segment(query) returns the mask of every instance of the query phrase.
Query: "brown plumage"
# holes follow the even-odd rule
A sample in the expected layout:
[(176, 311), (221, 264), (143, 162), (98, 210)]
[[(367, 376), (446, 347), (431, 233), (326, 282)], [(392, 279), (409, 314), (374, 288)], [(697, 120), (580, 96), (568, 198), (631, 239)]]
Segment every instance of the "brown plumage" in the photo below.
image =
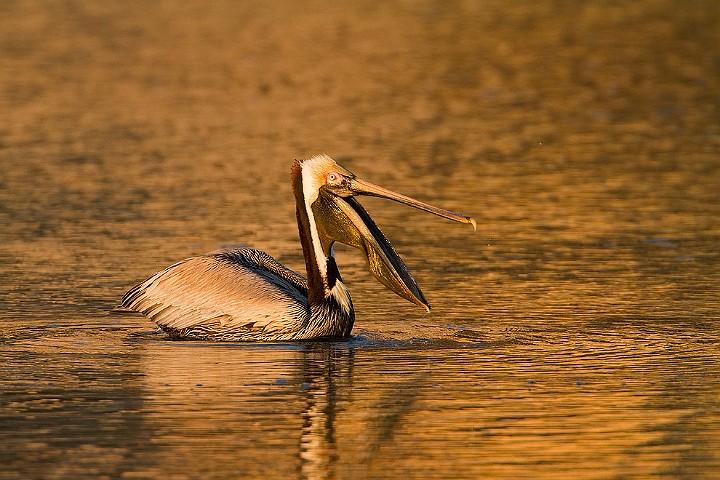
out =
[(305, 258), (307, 278), (285, 267), (264, 252), (247, 248), (217, 251), (178, 262), (130, 289), (123, 297), (121, 306), (148, 316), (173, 338), (219, 341), (267, 341), (340, 338), (349, 336), (354, 322), (354, 312), (349, 293), (341, 280), (331, 247), (336, 240), (358, 248), (365, 253), (371, 273), (381, 282), (399, 295), (430, 310), (422, 293), (397, 253), (354, 196), (363, 194), (389, 198), (459, 222), (475, 224), (473, 219), (417, 201), (361, 180), (324, 154), (294, 163), (291, 176), (300, 238)]

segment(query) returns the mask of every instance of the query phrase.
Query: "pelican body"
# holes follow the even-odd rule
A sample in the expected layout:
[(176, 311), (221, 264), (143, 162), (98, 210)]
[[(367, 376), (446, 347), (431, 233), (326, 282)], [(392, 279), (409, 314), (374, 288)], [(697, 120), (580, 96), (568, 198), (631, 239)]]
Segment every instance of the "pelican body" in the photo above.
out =
[(213, 251), (205, 255), (189, 258), (170, 266), (130, 289), (122, 298), (121, 307), (141, 313), (156, 322), (171, 338), (219, 341), (277, 341), (344, 338), (350, 335), (354, 322), (354, 311), (350, 295), (340, 276), (333, 252), (333, 244), (337, 241), (358, 248), (365, 254), (370, 272), (382, 283), (397, 294), (429, 311), (430, 307), (406, 266), (366, 211), (356, 199), (357, 194), (388, 198), (458, 222), (476, 224), (472, 218), (439, 208), (382, 188), (360, 179), (325, 154), (294, 162), (291, 175), (299, 234), (305, 259), (307, 278), (290, 270), (262, 251), (246, 248)]

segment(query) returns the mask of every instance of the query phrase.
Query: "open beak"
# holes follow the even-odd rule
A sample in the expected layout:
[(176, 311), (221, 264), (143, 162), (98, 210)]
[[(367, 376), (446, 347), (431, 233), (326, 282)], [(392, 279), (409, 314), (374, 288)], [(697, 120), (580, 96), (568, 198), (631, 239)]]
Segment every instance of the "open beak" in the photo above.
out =
[(364, 252), (370, 272), (379, 281), (400, 296), (430, 311), (430, 307), (419, 287), (402, 260), (368, 213), (353, 196), (356, 195), (368, 195), (390, 199), (461, 223), (470, 223), (476, 230), (476, 221), (472, 218), (425, 203), (383, 188), (355, 177), (349, 179), (350, 196), (341, 196), (334, 194), (320, 195), (313, 207), (324, 246), (328, 252), (332, 242), (337, 241), (358, 248)]
[(354, 178), (350, 180), (350, 190), (359, 195), (375, 196), (392, 200), (455, 221), (462, 223), (470, 223), (473, 227), (476, 232), (476, 222), (473, 218), (428, 204), (384, 188), (358, 178)]

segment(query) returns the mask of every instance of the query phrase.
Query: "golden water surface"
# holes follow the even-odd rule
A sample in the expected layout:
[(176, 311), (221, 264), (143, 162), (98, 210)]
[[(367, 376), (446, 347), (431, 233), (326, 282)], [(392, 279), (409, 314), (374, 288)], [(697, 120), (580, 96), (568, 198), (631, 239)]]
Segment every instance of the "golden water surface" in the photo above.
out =
[[(325, 2), (7, 0), (0, 3), (0, 478), (716, 478), (720, 477), (720, 5), (714, 1), (457, 1)], [(108, 313), (130, 286), (177, 260), (233, 243), (261, 248), (295, 270), (304, 270), (289, 182), (291, 161), (324, 152), (370, 182), (476, 217), (479, 231), (378, 199), (361, 200), (410, 267), (434, 309), (429, 315), (385, 289), (366, 272), (363, 258), (353, 249), (337, 247), (338, 264), (353, 296), (357, 317), (353, 338), (343, 342), (252, 345), (170, 341), (143, 317)]]

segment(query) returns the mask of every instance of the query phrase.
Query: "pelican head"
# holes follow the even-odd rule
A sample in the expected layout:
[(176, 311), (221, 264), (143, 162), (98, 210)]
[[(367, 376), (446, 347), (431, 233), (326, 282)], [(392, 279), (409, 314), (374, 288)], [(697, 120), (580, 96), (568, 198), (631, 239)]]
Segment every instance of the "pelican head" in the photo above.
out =
[(335, 241), (360, 249), (365, 255), (369, 270), (376, 279), (398, 295), (430, 311), (430, 307), (419, 287), (404, 263), (385, 236), (355, 197), (363, 195), (385, 198), (458, 222), (471, 224), (476, 230), (476, 221), (472, 218), (428, 204), (373, 184), (361, 179), (326, 155), (318, 155), (308, 159), (295, 162), (292, 175), (296, 198), (299, 223), (307, 229), (310, 238), (302, 243), (306, 258), (317, 267), (318, 275), (324, 281), (326, 293), (333, 287), (335, 281), (327, 281), (334, 275), (339, 276), (334, 262), (332, 248)]

